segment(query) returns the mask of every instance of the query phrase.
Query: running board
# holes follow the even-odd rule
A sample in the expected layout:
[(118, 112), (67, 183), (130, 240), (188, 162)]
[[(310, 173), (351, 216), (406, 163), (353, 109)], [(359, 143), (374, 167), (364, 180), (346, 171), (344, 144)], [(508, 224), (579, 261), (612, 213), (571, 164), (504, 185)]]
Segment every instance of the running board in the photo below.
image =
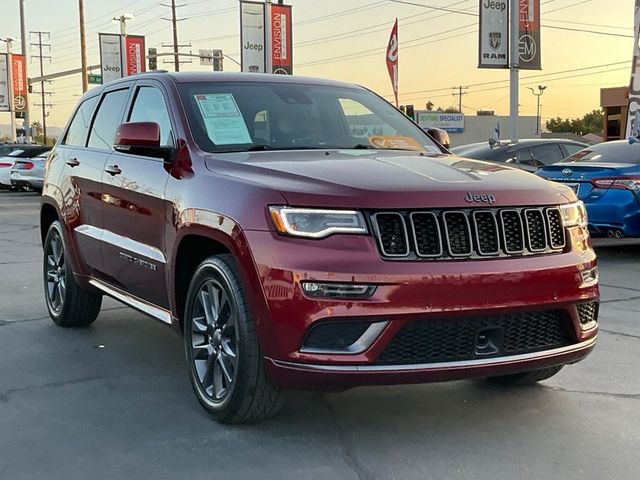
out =
[(169, 325), (172, 325), (172, 316), (170, 312), (161, 308), (118, 290), (96, 279), (90, 279), (89, 283), (103, 292), (121, 302), (149, 316)]

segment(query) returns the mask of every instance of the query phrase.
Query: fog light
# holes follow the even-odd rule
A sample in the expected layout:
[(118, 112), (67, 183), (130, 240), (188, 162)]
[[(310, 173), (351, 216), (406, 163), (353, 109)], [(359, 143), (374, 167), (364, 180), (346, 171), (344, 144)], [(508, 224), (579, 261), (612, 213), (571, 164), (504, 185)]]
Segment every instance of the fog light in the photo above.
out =
[(589, 287), (597, 284), (599, 278), (598, 267), (593, 267), (593, 268), (582, 270), (584, 271), (580, 272), (583, 287)]
[(362, 299), (371, 297), (376, 290), (376, 286), (363, 284), (346, 284), (336, 283), (314, 282), (302, 282), (302, 288), (307, 296), (319, 298)]

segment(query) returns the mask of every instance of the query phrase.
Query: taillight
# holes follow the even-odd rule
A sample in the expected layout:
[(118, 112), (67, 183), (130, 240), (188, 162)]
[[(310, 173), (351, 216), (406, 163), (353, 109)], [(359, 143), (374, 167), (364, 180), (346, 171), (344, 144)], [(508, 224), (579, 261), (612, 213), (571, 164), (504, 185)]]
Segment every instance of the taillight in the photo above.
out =
[(0, 162), (0, 168), (5, 168), (12, 167), (13, 165), (13, 163)]
[(15, 165), (15, 169), (18, 170), (30, 170), (34, 168), (34, 163), (30, 162), (20, 162)]
[(591, 179), (591, 183), (595, 188), (612, 189), (619, 189), (636, 190), (640, 190), (640, 176), (631, 176), (627, 177), (599, 178)]

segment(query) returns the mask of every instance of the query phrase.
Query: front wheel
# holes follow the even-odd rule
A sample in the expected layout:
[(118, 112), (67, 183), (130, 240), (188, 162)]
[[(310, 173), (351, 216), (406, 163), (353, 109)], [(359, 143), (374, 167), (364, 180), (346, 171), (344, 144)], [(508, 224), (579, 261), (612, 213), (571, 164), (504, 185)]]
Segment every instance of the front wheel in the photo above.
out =
[(254, 324), (234, 259), (228, 255), (211, 256), (199, 265), (191, 281), (187, 296), (184, 321), (184, 345), (192, 386), (201, 405), (217, 420), (223, 423), (242, 423), (262, 420), (276, 414), (281, 405), (281, 390), (270, 381), (264, 368), (262, 352), (259, 346)]
[(49, 227), (44, 243), (44, 255), (43, 268), (44, 290), (46, 303), (50, 317), (58, 325), (64, 327), (84, 327), (94, 322), (100, 311), (102, 300), (102, 295), (89, 291), (82, 290), (76, 282), (67, 258), (67, 248), (65, 244), (61, 224), (55, 220)]
[(491, 377), (487, 378), (488, 381), (505, 385), (531, 385), (550, 378), (558, 373), (563, 368), (563, 364), (559, 366), (556, 366), (532, 371), (509, 375)]

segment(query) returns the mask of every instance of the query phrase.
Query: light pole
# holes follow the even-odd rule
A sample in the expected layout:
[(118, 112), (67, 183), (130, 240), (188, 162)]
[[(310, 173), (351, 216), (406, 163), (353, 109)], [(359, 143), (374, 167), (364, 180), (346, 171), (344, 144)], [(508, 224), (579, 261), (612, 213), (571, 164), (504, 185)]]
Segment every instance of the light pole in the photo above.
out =
[[(20, 12), (21, 34), (21, 48), (24, 59), (25, 71), (28, 67), (28, 58), (26, 34), (25, 17), (25, 0), (20, 0)], [(24, 94), (26, 107), (24, 111), (25, 142), (29, 144), (32, 140), (29, 111), (28, 92), (28, 87)], [(24, 76), (28, 79), (28, 71)]]
[(120, 32), (122, 36), (122, 37), (126, 37), (126, 22), (134, 19), (133, 15), (128, 13), (124, 13), (119, 17), (114, 17), (112, 20), (120, 23)]
[(541, 106), (540, 102), (540, 98), (544, 92), (547, 87), (542, 85), (537, 86), (538, 91), (537, 92), (531, 87), (526, 87), (531, 91), (533, 95), (537, 97), (537, 114), (536, 118), (537, 122), (536, 127), (536, 135), (541, 136), (541, 129), (540, 106)]
[(13, 38), (0, 39), (0, 41), (6, 42), (7, 52), (7, 87), (9, 108), (11, 127), (10, 139), (14, 144), (16, 141), (16, 128), (15, 105), (13, 93), (13, 76), (12, 51), (12, 46)]

